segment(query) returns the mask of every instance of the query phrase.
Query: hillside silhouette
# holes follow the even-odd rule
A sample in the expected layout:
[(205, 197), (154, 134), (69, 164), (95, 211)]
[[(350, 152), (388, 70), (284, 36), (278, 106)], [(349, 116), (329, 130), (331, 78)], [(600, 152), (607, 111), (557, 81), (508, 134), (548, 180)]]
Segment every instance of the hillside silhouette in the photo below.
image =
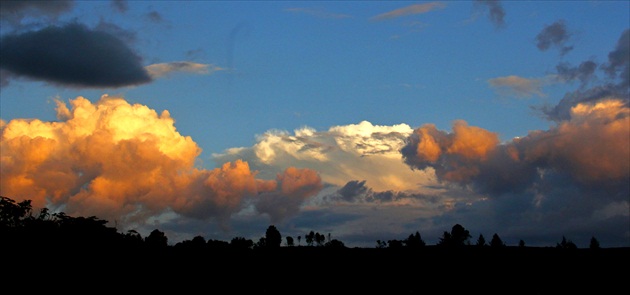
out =
[(30, 200), (19, 202), (0, 196), (0, 252), (2, 256), (3, 288), (12, 284), (35, 290), (51, 291), (62, 281), (80, 281), (104, 292), (119, 291), (122, 282), (127, 282), (127, 291), (185, 293), (206, 291), (213, 294), (423, 294), (472, 292), (476, 291), (488, 294), (567, 294), (587, 291), (610, 295), (627, 286), (629, 275), (630, 247), (602, 248), (594, 236), (588, 248), (579, 248), (563, 236), (558, 244), (545, 247), (528, 247), (522, 239), (518, 246), (507, 246), (496, 232), (488, 242), (483, 235), (473, 238), (463, 225), (457, 224), (443, 234), (436, 245), (427, 245), (418, 231), (401, 240), (375, 241), (375, 248), (346, 247), (342, 241), (311, 231), (303, 237), (284, 237), (274, 225), (270, 225), (257, 241), (240, 237), (227, 241), (209, 239), (199, 236), (169, 246), (165, 233), (156, 228), (145, 237), (133, 230), (123, 233), (105, 225), (107, 221), (94, 217), (73, 217), (62, 213), (51, 213), (45, 208), (35, 215)]

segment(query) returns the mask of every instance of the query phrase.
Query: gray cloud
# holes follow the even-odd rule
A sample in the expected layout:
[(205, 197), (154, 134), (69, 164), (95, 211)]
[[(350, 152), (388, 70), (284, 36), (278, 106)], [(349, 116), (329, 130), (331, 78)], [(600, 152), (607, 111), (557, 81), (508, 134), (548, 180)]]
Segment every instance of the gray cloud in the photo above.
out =
[(128, 10), (128, 4), (126, 0), (112, 0), (111, 3), (112, 8), (116, 11), (120, 12), (121, 13), (126, 13)]
[(3, 0), (0, 6), (0, 20), (5, 21), (12, 25), (19, 25), (24, 18), (28, 16), (39, 17), (47, 17), (53, 19), (57, 18), (60, 15), (70, 10), (74, 7), (75, 1), (70, 0), (68, 1), (64, 0), (52, 1), (5, 1)]
[(567, 30), (566, 25), (563, 20), (559, 20), (550, 25), (544, 27), (542, 31), (536, 36), (537, 46), (541, 51), (545, 51), (552, 47), (558, 47), (562, 56), (567, 53), (574, 48), (573, 47), (564, 45), (570, 40), (571, 34)]
[(561, 63), (556, 66), (556, 69), (558, 73), (558, 78), (564, 81), (580, 80), (582, 87), (587, 84), (590, 80), (594, 78), (594, 73), (597, 68), (597, 64), (592, 61), (586, 61), (581, 63), (578, 67), (572, 67), (567, 63)]
[[(624, 101), (626, 105), (630, 105), (630, 52), (628, 48), (630, 40), (630, 30), (625, 30), (621, 35), (614, 50), (609, 53), (608, 58), (608, 63), (599, 67), (607, 73), (609, 79), (606, 83), (592, 87), (589, 89), (581, 89), (565, 94), (558, 104), (554, 106), (545, 105), (532, 107), (540, 112), (548, 119), (554, 121), (561, 121), (570, 119), (570, 112), (573, 107), (580, 103), (594, 102), (612, 97)], [(579, 79), (583, 82), (587, 81), (592, 76), (591, 71), (594, 71), (592, 62), (587, 61), (582, 63), (578, 68), (570, 68), (562, 63), (558, 68), (559, 75), (564, 78), (575, 78)]]
[(609, 53), (608, 58), (608, 64), (604, 66), (605, 70), (610, 77), (614, 79), (619, 72), (619, 78), (621, 78), (621, 82), (618, 86), (626, 88), (630, 86), (630, 30), (625, 30), (622, 34), (619, 39), (616, 47), (613, 51)]
[(542, 92), (542, 87), (550, 83), (550, 79), (540, 78), (536, 78), (532, 79), (511, 75), (510, 76), (493, 78), (488, 80), (489, 85), (503, 95), (514, 95), (520, 97), (542, 96), (541, 97), (547, 96)]
[(54, 84), (83, 88), (96, 87), (119, 87), (142, 84), (151, 81), (151, 77), (141, 64), (142, 59), (137, 55), (122, 41), (115, 36), (102, 31), (92, 30), (81, 24), (73, 23), (63, 26), (50, 26), (40, 30), (17, 34), (9, 34), (2, 37), (0, 46), (3, 57), (0, 63), (0, 68), (10, 72), (15, 75), (48, 82)]
[(505, 24), (504, 17), (505, 19), (505, 12), (499, 0), (475, 0), (474, 4), (476, 7), (480, 7), (484, 6), (488, 8), (489, 12), (488, 16), (492, 23), (498, 28), (503, 27)]

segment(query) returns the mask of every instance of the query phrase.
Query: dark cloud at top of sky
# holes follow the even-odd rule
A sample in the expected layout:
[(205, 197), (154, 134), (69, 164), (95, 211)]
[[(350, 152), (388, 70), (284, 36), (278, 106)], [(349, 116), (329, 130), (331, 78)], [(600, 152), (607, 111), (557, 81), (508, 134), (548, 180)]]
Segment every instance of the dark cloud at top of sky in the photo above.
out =
[(609, 53), (608, 58), (608, 64), (604, 68), (610, 77), (614, 78), (617, 76), (617, 72), (619, 72), (619, 78), (621, 78), (621, 82), (620, 86), (626, 88), (630, 86), (630, 30), (625, 30), (622, 34), (619, 39), (616, 47), (613, 51)]
[(489, 13), (488, 17), (497, 28), (502, 28), (505, 24), (504, 17), (505, 19), (505, 12), (499, 0), (475, 0), (474, 5), (477, 7), (485, 6), (489, 9)]
[(9, 71), (14, 75), (44, 81), (55, 84), (84, 88), (118, 87), (142, 84), (150, 82), (151, 78), (141, 63), (142, 59), (137, 55), (122, 41), (114, 35), (102, 31), (92, 30), (81, 24), (72, 23), (64, 26), (50, 26), (40, 30), (17, 34), (9, 34), (2, 36), (0, 47), (3, 56), (0, 62), (0, 68)]
[(12, 25), (19, 25), (25, 17), (30, 16), (48, 17), (54, 19), (63, 13), (72, 9), (75, 3), (74, 1), (70, 0), (44, 1), (6, 1), (2, 0), (0, 7), (0, 20), (5, 21)]
[(561, 56), (567, 53), (574, 48), (571, 46), (565, 46), (566, 42), (569, 41), (571, 34), (567, 30), (566, 25), (563, 20), (559, 20), (550, 25), (547, 26), (536, 36), (537, 46), (541, 51), (545, 51), (554, 46), (560, 48)]
[(129, 8), (128, 9), (128, 4), (126, 0), (112, 0), (111, 3), (112, 8), (116, 11), (123, 13), (127, 12)]

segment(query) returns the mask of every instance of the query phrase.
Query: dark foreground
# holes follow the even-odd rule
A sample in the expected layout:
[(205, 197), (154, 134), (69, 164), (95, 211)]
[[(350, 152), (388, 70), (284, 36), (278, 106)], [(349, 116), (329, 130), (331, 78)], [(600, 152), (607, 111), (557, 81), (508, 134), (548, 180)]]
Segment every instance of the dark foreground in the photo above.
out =
[(178, 249), (170, 247), (161, 249), (91, 249), (85, 248), (48, 250), (20, 249), (3, 249), (3, 288), (12, 283), (30, 292), (59, 290), (65, 293), (102, 294), (137, 292), (141, 294), (186, 294), (190, 293), (211, 294), (456, 294), (460, 293), (477, 294), (619, 294), (628, 289), (630, 278), (630, 248), (570, 249), (525, 247), (483, 248), (472, 247), (456, 249), (428, 246), (421, 249), (292, 247), (273, 249), (237, 250), (231, 249)]

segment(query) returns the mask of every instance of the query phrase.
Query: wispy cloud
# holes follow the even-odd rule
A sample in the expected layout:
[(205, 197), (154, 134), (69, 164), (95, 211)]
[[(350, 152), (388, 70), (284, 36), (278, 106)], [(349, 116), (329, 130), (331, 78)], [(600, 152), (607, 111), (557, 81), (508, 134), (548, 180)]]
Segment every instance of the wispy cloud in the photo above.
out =
[(416, 4), (397, 9), (384, 13), (375, 16), (370, 19), (373, 21), (379, 21), (396, 18), (409, 15), (420, 14), (426, 13), (435, 10), (445, 8), (447, 4), (440, 2), (429, 2), (431, 3)]
[(18, 26), (21, 24), (22, 20), (28, 17), (42, 17), (51, 19), (55, 19), (60, 15), (71, 10), (75, 6), (75, 1), (71, 0), (59, 0), (57, 1), (2, 1), (2, 5), (0, 5), (0, 21), (5, 21), (14, 26)]
[(573, 46), (565, 45), (569, 40), (571, 35), (568, 31), (565, 22), (562, 20), (560, 20), (555, 22), (550, 25), (544, 27), (542, 31), (536, 36), (537, 46), (541, 51), (545, 51), (552, 47), (558, 47), (562, 56), (567, 53), (573, 49)]
[(499, 94), (508, 96), (527, 97), (538, 96), (542, 97), (547, 96), (542, 92), (542, 87), (549, 84), (554, 80), (551, 76), (544, 78), (525, 78), (514, 75), (509, 75), (511, 76), (500, 77), (489, 79), (488, 82), (491, 87), (497, 90)]
[(500, 1), (496, 0), (475, 0), (474, 6), (478, 8), (488, 8), (488, 16), (491, 21), (495, 26), (497, 28), (502, 28), (505, 24), (504, 17), (505, 19), (505, 12)]
[(223, 70), (223, 68), (209, 64), (204, 64), (185, 61), (177, 61), (179, 62), (160, 63), (149, 65), (145, 67), (149, 74), (153, 78), (158, 78), (180, 72), (196, 74), (209, 74), (218, 71)]
[(297, 7), (295, 8), (290, 8), (284, 9), (284, 11), (294, 13), (298, 13), (310, 15), (318, 18), (335, 19), (351, 18), (352, 16), (353, 15), (330, 12), (322, 9), (311, 8)]

